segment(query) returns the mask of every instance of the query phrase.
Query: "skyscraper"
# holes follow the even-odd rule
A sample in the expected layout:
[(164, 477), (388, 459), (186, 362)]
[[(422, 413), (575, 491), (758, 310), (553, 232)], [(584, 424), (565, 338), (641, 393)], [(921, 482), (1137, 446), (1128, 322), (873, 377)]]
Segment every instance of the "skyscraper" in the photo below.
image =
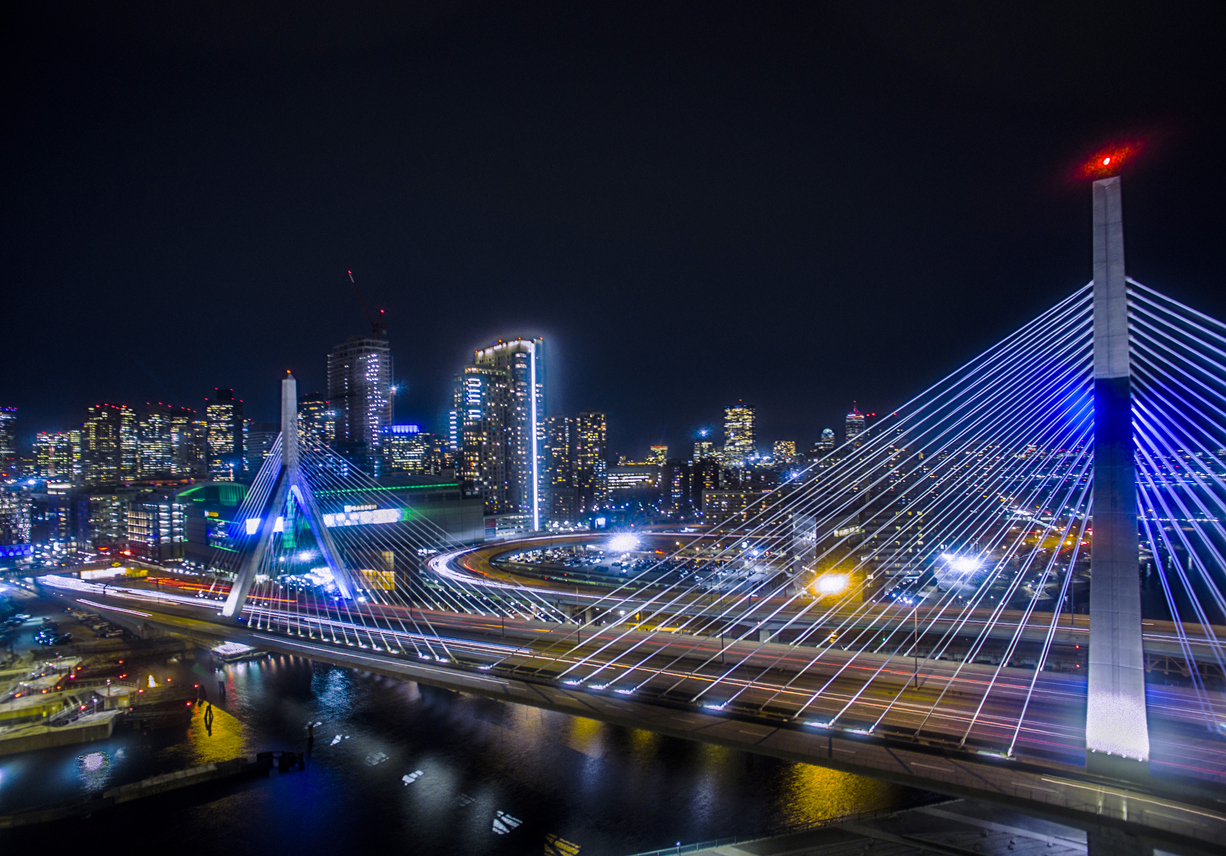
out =
[(818, 453), (823, 456), (833, 451), (836, 444), (835, 434), (832, 428), (826, 428), (822, 430), (817, 446)]
[(389, 343), (381, 338), (352, 336), (345, 343), (335, 346), (327, 358), (327, 397), (335, 414), (335, 447), (361, 469), (377, 475), (381, 464), (380, 450), (384, 427), (391, 424), (393, 419), (391, 390), (392, 376), (392, 360)]
[(784, 466), (793, 463), (797, 458), (795, 441), (778, 440), (773, 443), (773, 452), (772, 456), (773, 462), (776, 466)]
[(574, 463), (574, 482), (577, 493), (578, 510), (580, 514), (592, 513), (608, 504), (608, 481), (607, 466), (608, 448), (606, 415), (602, 412), (584, 411), (575, 416), (574, 437), (575, 446)]
[(542, 460), (544, 424), (547, 413), (545, 393), (546, 383), (544, 339), (538, 338), (528, 339), (519, 338), (500, 342), (475, 352), (474, 365), (501, 370), (504, 374), (508, 393), (505, 443), (507, 448), (506, 485), (508, 506), (512, 512), (530, 516), (533, 530), (539, 529), (541, 517)]
[(138, 475), (138, 450), (139, 444), (137, 418), (133, 410), (125, 405), (98, 404), (90, 406), (87, 418), (82, 428), (82, 465), (85, 484), (92, 486), (105, 485), (134, 480)]
[(207, 444), (207, 468), (209, 478), (216, 481), (235, 481), (241, 479), (245, 466), (245, 421), (243, 415), (243, 402), (234, 398), (233, 389), (215, 389), (214, 397), (206, 402)]
[(35, 450), (36, 472), (39, 478), (62, 483), (70, 483), (76, 480), (77, 469), (74, 465), (76, 457), (79, 457), (79, 432), (77, 432), (77, 448), (74, 456), (72, 432), (41, 432), (36, 435)]
[(648, 462), (656, 465), (663, 466), (667, 463), (668, 455), (668, 445), (651, 445), (649, 451)]
[[(845, 437), (846, 441), (851, 442), (864, 433), (866, 429), (866, 419), (864, 415), (858, 411), (857, 407), (853, 405), (853, 410), (846, 415), (845, 422)], [(859, 440), (855, 445), (860, 445)]]
[(544, 459), (544, 477), (546, 486), (543, 502), (547, 519), (553, 522), (574, 522), (579, 516), (579, 506), (575, 475), (575, 461), (577, 446), (575, 434), (576, 420), (570, 417), (548, 417), (545, 422)]
[(508, 428), (510, 388), (505, 371), (499, 368), (475, 365), (466, 367), (454, 380), (452, 422), (455, 426), (455, 442), (459, 478), (480, 491), (485, 503), (485, 513), (490, 514), (523, 513), (513, 502), (510, 489)]
[(190, 426), (196, 413), (188, 408), (174, 407), (160, 402), (147, 404), (146, 411), (138, 424), (139, 442), (138, 463), (139, 477), (143, 479), (172, 477), (183, 478), (199, 474), (197, 468), (193, 466), (196, 455), (194, 448), (194, 433)]
[(17, 407), (0, 407), (0, 467), (6, 472), (11, 472), (16, 462), (17, 455), (16, 428)]
[(725, 407), (725, 443), (723, 453), (723, 462), (725, 466), (732, 467), (744, 466), (746, 459), (753, 456), (756, 448), (755, 425), (755, 407), (739, 404)]
[(699, 440), (694, 442), (693, 453), (693, 462), (698, 463), (704, 460), (715, 457), (716, 451), (713, 442), (706, 440)]
[(298, 417), (299, 431), (304, 440), (317, 442), (327, 446), (334, 446), (336, 434), (336, 415), (327, 399), (318, 391), (301, 396), (298, 400)]

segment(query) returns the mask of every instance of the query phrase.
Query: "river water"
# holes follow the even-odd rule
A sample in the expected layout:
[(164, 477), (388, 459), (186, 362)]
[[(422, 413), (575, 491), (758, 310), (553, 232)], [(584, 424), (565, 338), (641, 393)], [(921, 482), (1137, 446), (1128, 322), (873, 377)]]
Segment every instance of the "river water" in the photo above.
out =
[[(625, 854), (682, 843), (808, 827), (833, 816), (915, 802), (915, 791), (817, 767), (784, 762), (540, 710), (495, 702), (284, 656), (215, 668), (207, 656), (158, 664), (156, 678), (198, 682), (219, 703), (219, 680), (225, 685), (225, 701), (216, 705), (211, 735), (205, 730), (201, 707), (186, 727), (141, 734), (125, 731), (106, 741), (0, 758), (0, 813), (81, 796), (154, 775), (264, 750), (307, 749), (306, 723), (318, 723), (305, 770), (258, 779), (217, 782), (102, 811), (87, 819), (58, 824), (53, 837), (58, 847), (98, 845), (100, 834), (137, 845), (188, 846), (191, 852), (334, 854), (362, 845), (391, 846), (410, 854), (542, 854), (553, 835), (580, 848), (580, 854)], [(31, 828), (11, 834), (12, 841), (47, 842), (48, 829)]]

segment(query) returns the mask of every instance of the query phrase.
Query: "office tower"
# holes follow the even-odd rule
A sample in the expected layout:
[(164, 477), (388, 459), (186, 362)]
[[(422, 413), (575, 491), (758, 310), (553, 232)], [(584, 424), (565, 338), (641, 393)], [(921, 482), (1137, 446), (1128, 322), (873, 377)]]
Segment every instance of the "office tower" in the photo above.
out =
[(474, 365), (503, 370), (508, 386), (508, 405), (506, 429), (507, 461), (506, 471), (508, 504), (513, 513), (529, 515), (533, 530), (539, 529), (541, 516), (540, 497), (542, 482), (542, 454), (544, 423), (547, 413), (545, 394), (546, 380), (544, 340), (540, 338), (528, 339), (519, 338), (500, 342), (475, 352)]
[(138, 456), (138, 472), (141, 479), (164, 478), (168, 477), (185, 478), (196, 474), (191, 465), (192, 451), (183, 447), (193, 445), (192, 431), (189, 427), (196, 413), (188, 408), (174, 407), (159, 402), (147, 404), (146, 411), (138, 424), (139, 445)]
[(603, 412), (585, 411), (575, 416), (574, 433), (575, 450), (574, 457), (574, 484), (576, 489), (579, 514), (585, 514), (606, 507), (609, 496), (607, 465), (608, 449), (606, 416)]
[(320, 443), (330, 447), (334, 445), (336, 433), (335, 414), (327, 399), (320, 392), (313, 392), (299, 398), (298, 422), (300, 434), (304, 440)]
[(208, 400), (206, 406), (207, 440), (207, 460), (208, 478), (217, 481), (236, 481), (242, 477), (245, 465), (245, 424), (242, 401), (235, 399), (232, 389), (215, 389), (214, 398)]
[(16, 463), (17, 453), (16, 428), (17, 407), (0, 407), (0, 467), (6, 472), (11, 472)]
[(77, 441), (78, 449), (75, 457), (71, 432), (63, 432), (41, 432), (36, 435), (35, 444), (35, 463), (37, 476), (47, 481), (65, 483), (71, 483), (75, 479), (77, 472), (73, 459), (79, 455), (79, 431)]
[(575, 459), (577, 450), (576, 421), (573, 417), (550, 417), (545, 420), (544, 456), (544, 479), (546, 487), (543, 500), (546, 518), (552, 522), (575, 522), (580, 515), (575, 475)]
[[(866, 427), (866, 417), (853, 405), (852, 411), (847, 414), (845, 420), (845, 439), (849, 442), (853, 441), (865, 433)], [(857, 440), (856, 444), (857, 446), (861, 443)]]
[(445, 467), (445, 459), (437, 437), (433, 434), (421, 431), (418, 424), (396, 424), (385, 426), (382, 449), (386, 471), (390, 474), (425, 475), (439, 475)]
[(821, 433), (817, 446), (818, 455), (824, 455), (833, 451), (836, 444), (835, 434), (832, 428), (824, 428)]
[(279, 426), (275, 423), (247, 420), (244, 444), (246, 473), (253, 478), (262, 465), (264, 460), (271, 451), (279, 434)]
[(755, 407), (739, 404), (725, 407), (725, 443), (723, 453), (723, 465), (730, 467), (744, 466), (747, 459), (753, 456), (756, 447), (755, 428)]
[(456, 431), (457, 476), (481, 492), (487, 514), (523, 513), (521, 509), (513, 505), (508, 476), (510, 387), (506, 372), (498, 368), (474, 365), (466, 367), (454, 381), (454, 408)]
[(98, 404), (90, 406), (87, 418), (82, 428), (82, 469), (85, 484), (92, 486), (105, 485), (134, 480), (138, 475), (138, 450), (139, 442), (137, 418), (133, 410), (125, 405)]
[(133, 555), (150, 561), (162, 562), (184, 558), (186, 545), (185, 509), (183, 503), (177, 500), (173, 492), (161, 491), (134, 498), (127, 504), (127, 544)]
[(668, 453), (668, 445), (653, 445), (649, 447), (648, 463), (663, 466), (667, 463)]
[(700, 440), (694, 442), (692, 463), (698, 463), (704, 460), (716, 457), (716, 451), (713, 442), (706, 440)]
[(329, 354), (327, 364), (327, 398), (335, 415), (334, 443), (337, 450), (364, 471), (377, 475), (381, 465), (380, 449), (383, 436), (383, 428), (393, 422), (391, 389), (392, 377), (392, 360), (389, 343), (381, 338), (351, 336), (345, 343), (335, 346)]
[(773, 454), (772, 452), (773, 463), (777, 466), (785, 466), (795, 462), (797, 457), (796, 450), (796, 445), (794, 441), (778, 440), (773, 443)]

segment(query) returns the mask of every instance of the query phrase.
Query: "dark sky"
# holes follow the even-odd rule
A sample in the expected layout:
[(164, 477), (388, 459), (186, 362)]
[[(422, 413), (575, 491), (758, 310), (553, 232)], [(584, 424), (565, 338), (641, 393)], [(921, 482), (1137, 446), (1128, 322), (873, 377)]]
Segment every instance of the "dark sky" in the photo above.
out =
[(22, 435), (79, 423), (88, 403), (162, 401), (198, 407), (215, 386), (233, 387), (256, 419), (274, 418), (279, 373), (292, 368), (304, 392), (322, 387), (328, 347), (368, 328), (344, 271), (353, 268), (369, 304), (386, 309), (399, 382), (398, 419), (435, 426), (455, 371), (492, 338), (543, 333), (551, 349), (551, 411), (607, 410), (613, 449), (636, 458), (654, 441), (684, 447), (698, 425), (718, 426), (725, 403), (757, 404), (761, 441), (792, 437), (807, 446), (857, 399), (863, 411), (888, 410), (1090, 278), (1089, 186), (1070, 177), (1080, 160), (1112, 141), (1142, 141), (1145, 150), (1124, 175), (1129, 274), (1220, 318), (1226, 316), (1222, 4), (688, 3), (259, 3), (215, 1), (187, 3), (7, 4), (0, 27), (6, 171), (0, 253), (4, 300), (0, 403), (20, 407)]

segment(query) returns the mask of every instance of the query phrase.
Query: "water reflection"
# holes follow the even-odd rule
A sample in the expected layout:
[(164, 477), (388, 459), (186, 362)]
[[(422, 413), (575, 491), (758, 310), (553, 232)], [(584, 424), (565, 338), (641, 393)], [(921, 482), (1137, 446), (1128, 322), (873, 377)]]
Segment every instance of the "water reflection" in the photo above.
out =
[[(243, 840), (248, 851), (297, 849), (307, 853), (393, 843), (414, 854), (500, 854), (542, 852), (550, 835), (581, 845), (583, 854), (628, 853), (672, 844), (801, 828), (841, 813), (887, 807), (905, 795), (901, 788), (836, 772), (750, 756), (739, 752), (531, 708), (518, 707), (287, 657), (232, 665), (215, 672), (206, 660), (180, 664), (187, 679), (199, 683), (214, 706), (212, 734), (204, 727), (205, 704), (198, 705), (186, 730), (123, 735), (88, 746), (0, 759), (0, 812), (15, 808), (11, 795), (37, 779), (38, 803), (62, 799), (150, 776), (266, 750), (308, 750), (307, 771), (250, 781), (237, 781), (166, 795), (155, 813), (135, 804), (107, 811), (108, 823), (137, 824), (155, 834), (214, 840)], [(311, 748), (306, 741), (307, 723), (318, 723)]]

